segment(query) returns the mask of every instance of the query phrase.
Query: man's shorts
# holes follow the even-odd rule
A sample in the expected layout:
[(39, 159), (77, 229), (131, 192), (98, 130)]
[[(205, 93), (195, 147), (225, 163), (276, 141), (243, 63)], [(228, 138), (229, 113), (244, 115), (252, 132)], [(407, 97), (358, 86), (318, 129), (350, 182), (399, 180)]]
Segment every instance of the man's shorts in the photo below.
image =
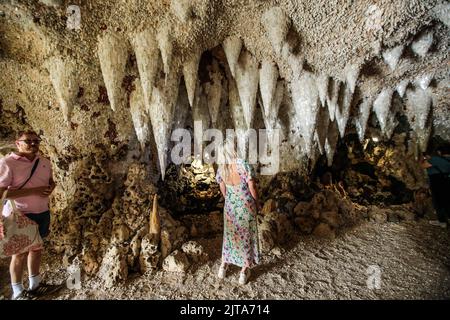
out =
[(37, 223), (39, 227), (39, 231), (41, 238), (44, 238), (49, 235), (50, 231), (49, 229), (50, 227), (50, 211), (45, 211), (47, 212), (37, 213), (29, 213), (25, 214), (26, 217), (32, 220)]

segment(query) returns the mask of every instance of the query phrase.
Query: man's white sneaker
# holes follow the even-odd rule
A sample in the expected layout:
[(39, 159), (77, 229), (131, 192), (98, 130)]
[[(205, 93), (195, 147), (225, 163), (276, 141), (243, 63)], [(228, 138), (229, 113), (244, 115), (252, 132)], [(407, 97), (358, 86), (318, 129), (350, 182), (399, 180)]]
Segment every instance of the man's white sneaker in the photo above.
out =
[(224, 279), (226, 275), (226, 272), (227, 266), (223, 264), (221, 264), (220, 268), (219, 266), (218, 277), (220, 279)]
[(440, 226), (441, 228), (445, 228), (447, 227), (447, 223), (445, 222), (441, 222), (437, 220), (433, 220), (429, 221), (429, 224), (435, 226)]
[(239, 284), (243, 285), (246, 284), (250, 276), (250, 269), (246, 269), (245, 273), (244, 271), (243, 273), (241, 270), (239, 280)]

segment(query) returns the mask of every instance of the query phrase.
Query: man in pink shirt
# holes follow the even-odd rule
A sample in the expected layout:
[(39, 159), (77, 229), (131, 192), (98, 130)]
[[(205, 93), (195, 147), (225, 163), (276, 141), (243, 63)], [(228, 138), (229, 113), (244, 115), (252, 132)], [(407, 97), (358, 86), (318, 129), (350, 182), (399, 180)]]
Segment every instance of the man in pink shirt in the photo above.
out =
[[(39, 150), (40, 139), (36, 133), (32, 131), (22, 131), (17, 134), (15, 143), (18, 150), (0, 160), (0, 195), (8, 189), (7, 199), (15, 201), (17, 208), (29, 218), (38, 224), (41, 237), (44, 238), (49, 234), (50, 218), (49, 205), (49, 197), (55, 186), (52, 176), (51, 164), (49, 160), (44, 158), (38, 154)], [(13, 299), (22, 300), (35, 299), (42, 295), (52, 293), (62, 287), (46, 284), (40, 281), (40, 266), (42, 254), (42, 250), (37, 250), (22, 254), (12, 256), (10, 267), (11, 281), (13, 292)], [(28, 262), (29, 282), (29, 289), (25, 291), (22, 283), (24, 270), (26, 262)], [(12, 211), (8, 201), (8, 205), (4, 206), (3, 215), (8, 215)], [(33, 166), (39, 161), (33, 174), (29, 180)]]

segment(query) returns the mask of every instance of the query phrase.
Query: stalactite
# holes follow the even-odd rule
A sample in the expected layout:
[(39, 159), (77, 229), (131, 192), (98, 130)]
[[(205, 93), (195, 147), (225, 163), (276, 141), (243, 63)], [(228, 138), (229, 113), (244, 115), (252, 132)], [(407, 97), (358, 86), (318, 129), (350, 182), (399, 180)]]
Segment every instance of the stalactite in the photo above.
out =
[(140, 83), (139, 79), (135, 79), (135, 85), (136, 89), (132, 93), (130, 97), (130, 111), (132, 118), (133, 124), (138, 140), (140, 143), (142, 151), (145, 150), (146, 144), (149, 140), (150, 136), (150, 120), (147, 113), (143, 95), (143, 90)]
[(241, 39), (237, 36), (230, 36), (224, 40), (223, 44), (222, 44), (228, 63), (233, 78), (236, 78), (236, 69), (243, 44)]
[(157, 79), (153, 92), (149, 110), (147, 110), (150, 116), (151, 121), (156, 144), (157, 146), (159, 160), (162, 179), (164, 179), (165, 171), (167, 163), (167, 158), (172, 127), (174, 116), (174, 108), (178, 95), (179, 84), (180, 76), (175, 73), (171, 73), (166, 78), (166, 82), (161, 79)]
[(251, 128), (253, 120), (255, 107), (256, 103), (256, 98), (258, 87), (258, 82), (259, 74), (258, 65), (255, 59), (251, 55), (248, 51), (244, 50), (240, 57), (238, 65), (236, 71), (236, 82), (239, 94), (240, 100), (242, 105), (244, 116), (246, 122), (247, 128)]
[(390, 49), (386, 49), (382, 54), (384, 60), (387, 65), (388, 63), (389, 68), (393, 71), (394, 71), (398, 63), (403, 52), (404, 46), (405, 45), (399, 45), (395, 47)]
[(311, 156), (313, 137), (314, 139), (314, 132), (316, 125), (318, 111), (320, 107), (317, 87), (314, 75), (308, 72), (302, 74), (299, 80), (293, 80), (291, 83), (291, 89), (293, 104), (297, 114), (301, 115), (302, 121), (300, 124), (300, 130), (305, 142), (305, 153), (309, 156)]
[(161, 54), (163, 62), (164, 68), (164, 72), (166, 76), (166, 80), (171, 70), (172, 59), (173, 49), (173, 41), (170, 28), (168, 25), (164, 25), (159, 31), (156, 37)]
[(183, 68), (183, 74), (189, 101), (191, 107), (193, 107), (197, 81), (198, 75), (198, 69), (199, 63), (201, 56), (201, 52), (197, 51), (184, 63)]
[(272, 7), (265, 12), (262, 17), (261, 21), (264, 27), (270, 41), (276, 54), (280, 56), (282, 47), (288, 33), (291, 23), (290, 19), (283, 10), (279, 7)]
[(391, 103), (393, 91), (391, 88), (384, 88), (376, 98), (373, 104), (373, 109), (378, 119), (382, 133), (389, 138), (392, 133), (395, 126), (395, 115), (391, 111)]
[(428, 52), (433, 42), (433, 31), (429, 31), (422, 34), (411, 44), (411, 48), (414, 52), (415, 53), (421, 57), (425, 57), (425, 56)]
[(64, 120), (68, 123), (70, 122), (74, 104), (74, 102), (78, 89), (77, 80), (76, 67), (73, 61), (69, 61), (69, 57), (64, 59), (58, 56), (54, 56), (46, 61), (45, 65), (50, 75), (50, 79), (59, 102), (60, 107), (63, 113)]
[(431, 130), (430, 112), (432, 104), (432, 98), (430, 93), (428, 90), (424, 90), (420, 88), (416, 88), (414, 89), (408, 89), (406, 92), (406, 114), (408, 118), (412, 128), (417, 135), (420, 149), (422, 152), (426, 152), (429, 137)]
[(128, 54), (126, 43), (122, 38), (113, 34), (108, 34), (98, 39), (98, 54), (104, 81), (106, 87), (109, 100), (112, 110), (116, 111), (117, 107), (122, 103), (124, 93), (122, 87), (122, 82), (125, 74), (125, 70)]
[(159, 51), (155, 36), (148, 30), (146, 30), (134, 36), (131, 41), (132, 45), (133, 45), (138, 69), (144, 98), (144, 102), (147, 108), (150, 102), (156, 74), (158, 69), (159, 59)]
[(355, 120), (356, 129), (359, 137), (360, 142), (363, 142), (366, 130), (368, 120), (370, 116), (371, 108), (373, 103), (373, 99), (371, 98), (364, 98), (359, 107), (357, 118)]

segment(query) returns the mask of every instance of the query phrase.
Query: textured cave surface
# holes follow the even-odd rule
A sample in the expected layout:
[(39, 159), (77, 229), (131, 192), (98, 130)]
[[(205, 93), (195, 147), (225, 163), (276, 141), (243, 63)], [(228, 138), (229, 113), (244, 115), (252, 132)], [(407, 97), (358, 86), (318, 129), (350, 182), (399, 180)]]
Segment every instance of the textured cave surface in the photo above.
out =
[[(202, 120), (203, 129), (279, 129), (280, 169), (278, 175), (258, 176), (266, 211), (260, 220), (265, 251), (270, 252), (289, 242), (281, 234), (299, 233), (334, 239), (342, 229), (364, 223), (409, 222), (406, 238), (416, 231), (428, 239), (430, 232), (422, 221), (415, 226), (413, 222), (433, 213), (422, 200), (426, 180), (415, 159), (432, 142), (450, 142), (449, 47), (450, 5), (445, 1), (348, 1), (240, 0), (70, 1), (61, 0), (21, 1), (3, 0), (0, 4), (0, 156), (11, 152), (13, 133), (22, 128), (33, 128), (44, 139), (40, 151), (52, 161), (57, 188), (52, 198), (52, 251), (62, 258), (63, 268), (79, 264), (86, 275), (99, 277), (108, 288), (136, 273), (145, 274), (175, 267), (187, 268), (203, 259), (194, 257), (201, 250), (194, 245), (186, 245), (188, 240), (221, 234), (221, 201), (214, 180), (214, 167), (176, 166), (170, 160), (171, 132), (177, 128), (194, 129), (194, 121)], [(155, 194), (159, 196), (160, 240), (148, 233)], [(319, 181), (326, 171), (332, 172), (334, 198)], [(448, 264), (448, 254), (439, 247), (437, 261)], [(81, 25), (77, 25), (70, 4), (79, 7)], [(320, 290), (311, 295), (279, 295), (293, 298), (318, 297)], [(448, 297), (448, 290), (440, 289), (430, 296)], [(387, 237), (401, 229), (383, 226)], [(357, 236), (349, 236), (349, 240), (371, 245)], [(390, 292), (381, 298), (409, 296)], [(345, 292), (326, 297), (352, 297)], [(439, 273), (448, 284), (448, 270)], [(332, 202), (339, 210), (323, 209)], [(247, 292), (248, 297), (271, 298), (266, 295), (253, 295)], [(168, 267), (167, 256), (178, 262)], [(428, 274), (424, 266), (418, 277)], [(377, 298), (365, 294), (356, 297)]]

